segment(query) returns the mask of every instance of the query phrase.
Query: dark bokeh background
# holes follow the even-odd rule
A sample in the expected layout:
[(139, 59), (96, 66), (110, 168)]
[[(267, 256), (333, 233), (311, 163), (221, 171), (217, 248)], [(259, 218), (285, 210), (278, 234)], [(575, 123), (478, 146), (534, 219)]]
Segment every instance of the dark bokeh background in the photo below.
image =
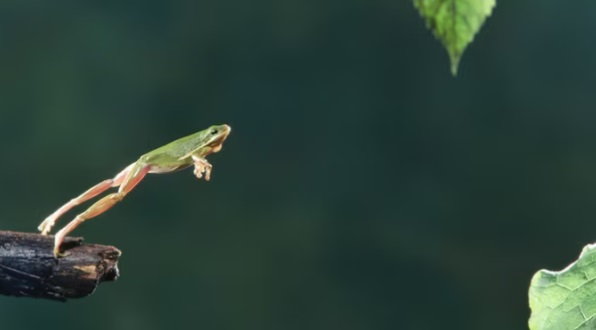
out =
[(210, 1), (119, 1), (89, 2), (7, 1), (0, 5), (0, 67), (1, 229), (31, 231), (53, 210), (88, 187), (112, 175), (150, 149), (215, 123), (228, 123), (235, 129), (222, 152), (209, 158), (214, 166), (212, 182), (197, 182), (190, 171), (147, 178), (123, 203), (74, 232), (88, 241), (115, 245), (123, 250), (120, 280), (103, 285), (93, 296), (67, 304), (0, 297), (1, 329), (287, 329), (525, 329), (528, 316), (527, 289), (532, 273), (541, 268), (559, 269), (576, 257), (582, 246), (596, 239), (596, 85), (595, 3), (529, 0), (502, 1), (465, 55), (457, 78), (451, 77), (446, 53), (426, 29), (409, 1), (383, 0), (214, 0)]

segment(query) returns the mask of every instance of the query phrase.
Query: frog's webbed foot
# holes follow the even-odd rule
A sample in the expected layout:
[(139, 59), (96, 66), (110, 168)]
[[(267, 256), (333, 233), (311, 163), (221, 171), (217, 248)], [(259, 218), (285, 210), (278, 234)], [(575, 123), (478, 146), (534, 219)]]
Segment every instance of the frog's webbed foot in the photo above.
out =
[(193, 156), (192, 158), (194, 162), (194, 175), (199, 179), (200, 179), (204, 176), (206, 181), (209, 181), (212, 168), (212, 165), (204, 158)]
[(38, 229), (41, 233), (41, 235), (46, 235), (48, 234), (55, 223), (56, 220), (55, 217), (49, 218), (51, 217), (47, 217), (38, 227)]

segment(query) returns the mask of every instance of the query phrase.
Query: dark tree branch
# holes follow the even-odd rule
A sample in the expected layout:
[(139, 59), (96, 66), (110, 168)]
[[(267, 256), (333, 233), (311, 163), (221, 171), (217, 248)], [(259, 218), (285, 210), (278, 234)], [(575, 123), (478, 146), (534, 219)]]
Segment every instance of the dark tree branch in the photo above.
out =
[(5, 231), (0, 231), (0, 294), (13, 296), (41, 298), (65, 301), (71, 298), (81, 298), (93, 293), (99, 283), (106, 281), (115, 281), (119, 275), (117, 264), (121, 252), (113, 246), (82, 244), (82, 238), (67, 237), (62, 246), (65, 256), (57, 259), (52, 255), (54, 236), (45, 236), (37, 234)]

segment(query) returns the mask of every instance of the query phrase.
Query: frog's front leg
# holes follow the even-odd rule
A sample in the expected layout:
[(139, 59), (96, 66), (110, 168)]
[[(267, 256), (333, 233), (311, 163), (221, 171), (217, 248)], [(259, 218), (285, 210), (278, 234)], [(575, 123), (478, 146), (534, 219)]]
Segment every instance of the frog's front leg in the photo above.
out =
[(206, 181), (210, 180), (211, 171), (212, 169), (212, 165), (204, 158), (197, 156), (193, 155), (192, 157), (194, 164), (194, 173), (197, 178), (200, 179), (204, 176)]

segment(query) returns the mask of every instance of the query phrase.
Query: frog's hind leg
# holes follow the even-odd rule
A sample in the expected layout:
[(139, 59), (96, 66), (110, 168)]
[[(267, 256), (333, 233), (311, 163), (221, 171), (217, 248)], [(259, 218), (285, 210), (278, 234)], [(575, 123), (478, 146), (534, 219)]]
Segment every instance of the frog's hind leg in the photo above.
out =
[(116, 187), (120, 185), (134, 164), (133, 163), (117, 174), (114, 178), (105, 180), (94, 186), (89, 189), (77, 197), (65, 204), (49, 216), (38, 226), (38, 230), (44, 235), (48, 234), (56, 222), (58, 218), (75, 206), (80, 204), (94, 197), (112, 187)]
[(151, 167), (148, 165), (144, 165), (135, 163), (123, 176), (118, 192), (110, 194), (102, 198), (82, 213), (78, 215), (69, 223), (55, 234), (54, 249), (54, 256), (59, 257), (59, 248), (66, 236), (83, 222), (99, 215), (108, 210), (121, 200), (142, 180), (149, 171)]

